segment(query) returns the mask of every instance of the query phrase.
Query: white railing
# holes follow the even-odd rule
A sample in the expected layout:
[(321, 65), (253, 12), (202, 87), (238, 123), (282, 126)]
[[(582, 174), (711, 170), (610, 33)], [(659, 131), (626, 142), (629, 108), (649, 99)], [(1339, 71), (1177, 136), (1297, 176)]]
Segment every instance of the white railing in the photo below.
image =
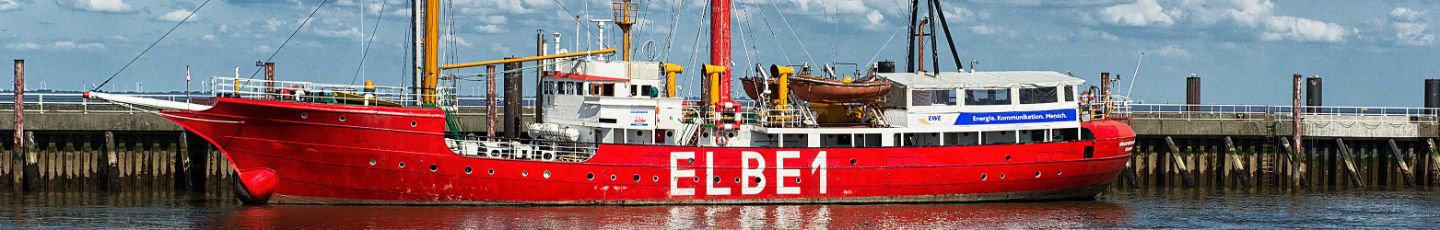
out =
[[(312, 101), (324, 99), (331, 100), (342, 98), (337, 95), (347, 94), (362, 97), (372, 97), (377, 100), (397, 103), (406, 106), (413, 106), (420, 105), (419, 96), (414, 92), (401, 87), (375, 86), (369, 89), (362, 85), (323, 84), (319, 83), (287, 81), (269, 81), (261, 79), (238, 78), (232, 77), (214, 77), (211, 81), (211, 94), (215, 96), (236, 97), (254, 99), (277, 100)], [(457, 103), (453, 88), (445, 87), (439, 87), (435, 95), (440, 106), (455, 106)], [(367, 104), (369, 99), (365, 99)]]
[[(1293, 115), (1293, 106), (1247, 105), (1197, 105), (1175, 104), (1128, 104), (1115, 107), (1113, 114), (1129, 117), (1133, 119), (1155, 119), (1238, 120), (1261, 119), (1265, 117), (1272, 117), (1278, 119), (1288, 119)], [(1302, 115), (1309, 116), (1305, 119), (1325, 119), (1364, 120), (1368, 118), (1389, 117), (1410, 117), (1433, 118), (1440, 113), (1440, 109), (1432, 108), (1404, 107), (1372, 107), (1350, 106), (1318, 106), (1316, 107), (1302, 107)]]

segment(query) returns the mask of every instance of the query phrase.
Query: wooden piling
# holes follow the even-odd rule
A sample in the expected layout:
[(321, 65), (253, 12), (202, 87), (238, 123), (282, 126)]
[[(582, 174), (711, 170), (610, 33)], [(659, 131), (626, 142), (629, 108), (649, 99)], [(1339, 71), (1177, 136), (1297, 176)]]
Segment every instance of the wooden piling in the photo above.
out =
[(1193, 179), (1191, 176), (1183, 157), (1180, 156), (1180, 150), (1171, 137), (1167, 136), (1165, 139), (1170, 151), (1169, 155), (1175, 165), (1180, 177), (1181, 177), (1182, 185), (1187, 188), (1194, 186)]
[(1416, 186), (1413, 174), (1409, 165), (1404, 158), (1404, 152), (1401, 151), (1396, 142), (1392, 139), (1388, 139), (1387, 142), (1392, 152), (1391, 159), (1393, 159), (1396, 165), (1397, 171), (1401, 174), (1405, 184), (1410, 187)]
[(1341, 160), (1343, 163), (1353, 186), (1360, 187), (1364, 187), (1364, 183), (1358, 170), (1354, 162), (1354, 158), (1352, 153), (1342, 138), (1337, 138), (1336, 143)]

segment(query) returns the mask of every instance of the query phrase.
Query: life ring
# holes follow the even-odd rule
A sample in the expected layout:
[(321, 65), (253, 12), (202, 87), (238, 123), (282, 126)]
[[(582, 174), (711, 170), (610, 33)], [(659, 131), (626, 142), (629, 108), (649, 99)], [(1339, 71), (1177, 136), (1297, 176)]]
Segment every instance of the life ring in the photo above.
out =
[(721, 135), (717, 133), (717, 135), (715, 135), (715, 142), (718, 146), (723, 147), (728, 145), (728, 139), (730, 138), (725, 135)]

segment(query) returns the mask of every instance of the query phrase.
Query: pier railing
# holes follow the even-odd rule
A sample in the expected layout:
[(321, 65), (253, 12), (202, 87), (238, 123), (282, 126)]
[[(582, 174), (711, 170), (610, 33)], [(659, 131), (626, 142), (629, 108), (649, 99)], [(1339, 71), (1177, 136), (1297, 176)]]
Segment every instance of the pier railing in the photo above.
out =
[[(1115, 108), (1113, 114), (1129, 117), (1133, 119), (1174, 119), (1197, 120), (1251, 120), (1274, 119), (1288, 120), (1293, 114), (1294, 108), (1290, 106), (1252, 105), (1199, 105), (1177, 104), (1123, 104)], [(1435, 122), (1440, 110), (1435, 108), (1401, 107), (1336, 106), (1319, 106), (1315, 107), (1302, 107), (1302, 113), (1306, 120), (1352, 120), (1361, 121), (1384, 117), (1403, 118), (1417, 118), (1410, 120), (1420, 122)]]
[[(25, 97), (26, 113), (134, 113), (138, 110), (102, 100), (92, 100), (84, 98), (81, 93), (26, 93)], [(135, 96), (172, 101), (202, 100), (209, 97), (209, 94), (198, 92), (188, 96), (184, 94), (168, 93), (130, 93), (120, 92), (115, 94)], [(462, 96), (456, 99), (458, 106), (461, 110), (460, 115), (482, 115), (487, 101), (484, 97)], [(7, 93), (0, 96), (0, 111), (13, 111), (14, 96)], [(532, 108), (535, 104), (534, 98), (524, 98), (522, 104), (528, 108)], [(497, 99), (497, 105), (503, 105), (503, 99)]]

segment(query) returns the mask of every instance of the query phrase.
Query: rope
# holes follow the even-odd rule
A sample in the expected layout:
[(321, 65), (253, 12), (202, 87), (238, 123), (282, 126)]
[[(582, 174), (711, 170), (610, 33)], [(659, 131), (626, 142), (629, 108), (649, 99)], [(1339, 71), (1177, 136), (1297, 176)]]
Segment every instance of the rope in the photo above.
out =
[(814, 57), (805, 45), (805, 44), (798, 36), (798, 34), (788, 21), (783, 12), (784, 11), (779, 10), (777, 5), (774, 0), (769, 1), (777, 14), (782, 20), (790, 31), (793, 37), (797, 42), (809, 59), (811, 63), (816, 63)]
[(130, 104), (126, 103), (121, 103), (117, 102), (113, 104), (119, 105), (135, 110), (142, 112), (149, 113), (161, 116), (174, 118), (181, 119), (201, 121), (208, 122), (218, 123), (237, 124), (243, 124), (243, 121), (219, 120), (208, 119), (187, 117), (179, 116), (157, 112), (157, 111), (140, 108)]
[(892, 34), (889, 38), (887, 38), (886, 42), (882, 44), (882, 46), (875, 54), (867, 63), (868, 64), (873, 64), (880, 54), (883, 53), (886, 48), (890, 44), (892, 40), (899, 32), (904, 31), (907, 29), (901, 28), (902, 29), (898, 30)]
[[(329, 0), (324, 0), (312, 11), (292, 33), (282, 43), (264, 62), (270, 62), (293, 38), (306, 25), (307, 25), (310, 20), (325, 4), (329, 2)], [(253, 79), (256, 75), (260, 72), (261, 68), (257, 68), (252, 74), (249, 78)]]
[(770, 25), (768, 18), (765, 14), (765, 11), (762, 7), (760, 10), (760, 15), (767, 28), (767, 29), (775, 42), (777, 47), (788, 64), (794, 64), (787, 52), (784, 48), (785, 47), (780, 40), (774, 31), (773, 26)]
[[(360, 74), (365, 64), (365, 61), (368, 56), (368, 51), (370, 51), (370, 47), (375, 39), (376, 32), (378, 32), (378, 27), (383, 19), (385, 12), (386, 5), (382, 0), (381, 4), (381, 8), (379, 10), (380, 13), (375, 20), (374, 26), (372, 26), (372, 30), (362, 52), (362, 58), (361, 56), (359, 67), (358, 65), (356, 69), (355, 74), (352, 78), (351, 84), (355, 84), (356, 80)], [(362, 9), (362, 18), (364, 13)]]
[(130, 66), (155, 46), (183, 24), (197, 12), (209, 3), (211, 0), (207, 0), (201, 4), (194, 10), (179, 22), (146, 48), (139, 54), (133, 58), (120, 69), (100, 84), (94, 87), (91, 91), (98, 91)]

